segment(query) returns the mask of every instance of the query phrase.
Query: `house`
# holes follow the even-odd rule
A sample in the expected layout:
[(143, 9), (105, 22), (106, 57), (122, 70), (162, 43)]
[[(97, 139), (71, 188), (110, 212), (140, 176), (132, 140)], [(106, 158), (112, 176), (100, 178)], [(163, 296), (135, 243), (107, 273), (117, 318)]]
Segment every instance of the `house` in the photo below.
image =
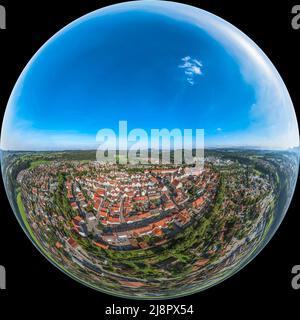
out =
[(110, 217), (107, 219), (108, 224), (114, 224), (112, 225), (120, 224), (120, 220), (118, 216), (118, 218)]
[(71, 206), (73, 210), (78, 210), (78, 208), (77, 203), (73, 201), (73, 202), (70, 203)]
[(78, 243), (72, 238), (69, 238), (67, 241), (70, 246), (75, 249), (78, 247)]
[(193, 208), (199, 209), (198, 208), (203, 204), (204, 200), (203, 197), (200, 197), (194, 201), (193, 202), (192, 204)]
[(74, 224), (78, 226), (79, 226), (80, 222), (83, 221), (81, 217), (77, 215), (77, 217), (76, 215), (73, 219)]
[(61, 249), (63, 246), (60, 242), (56, 242), (55, 246), (56, 246), (57, 249)]
[(96, 246), (106, 250), (107, 249), (109, 248), (109, 245), (107, 245), (94, 241), (93, 242)]

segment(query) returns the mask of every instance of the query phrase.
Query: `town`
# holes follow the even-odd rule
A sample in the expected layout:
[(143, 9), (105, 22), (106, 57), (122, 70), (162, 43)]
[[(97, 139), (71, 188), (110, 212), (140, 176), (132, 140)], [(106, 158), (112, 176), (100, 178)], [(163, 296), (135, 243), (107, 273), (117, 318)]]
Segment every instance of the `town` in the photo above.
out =
[(187, 164), (183, 165), (171, 164), (128, 165), (112, 163), (103, 164), (91, 158), (92, 153), (38, 153), (13, 155), (9, 162), (10, 176), (16, 176), (15, 196), (16, 204), (21, 218), (30, 236), (46, 256), (57, 264), (62, 270), (88, 285), (104, 292), (114, 292), (117, 296), (120, 289), (128, 295), (138, 297), (156, 296), (161, 297), (175, 291), (177, 287), (186, 286), (192, 292), (222, 279), (246, 261), (265, 238), (272, 225), (277, 208), (280, 204), (279, 191), (282, 186), (290, 187), (293, 183), (283, 176), (296, 169), (296, 165), (285, 157), (266, 154), (238, 152), (212, 151), (206, 154), (204, 167), (200, 168)]
[[(63, 222), (78, 236), (92, 239), (94, 245), (104, 249), (122, 250), (145, 249), (152, 246), (164, 244), (183, 228), (212, 202), (215, 196), (219, 179), (218, 175), (209, 168), (204, 171), (192, 168), (171, 168), (147, 170), (131, 169), (118, 169), (117, 165), (101, 165), (97, 163), (83, 164), (79, 162), (55, 162), (50, 166), (42, 163), (36, 169), (21, 172), (17, 181), (24, 186), (23, 190), (24, 204), (29, 214), (45, 219), (44, 223), (50, 223), (56, 225)], [(48, 213), (49, 198), (53, 194), (54, 201), (50, 202), (63, 214), (55, 216)], [(71, 237), (68, 241), (72, 246), (76, 246), (76, 241)], [(63, 192), (64, 189), (66, 194), (57, 196), (57, 192)], [(55, 247), (61, 247), (61, 243), (57, 242)], [(22, 181), (32, 181), (26, 184)]]

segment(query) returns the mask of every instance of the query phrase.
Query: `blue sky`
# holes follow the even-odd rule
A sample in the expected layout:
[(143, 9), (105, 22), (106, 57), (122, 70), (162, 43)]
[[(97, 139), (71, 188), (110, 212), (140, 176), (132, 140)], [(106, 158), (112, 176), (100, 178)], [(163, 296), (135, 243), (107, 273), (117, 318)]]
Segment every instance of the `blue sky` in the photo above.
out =
[(129, 129), (142, 128), (148, 132), (152, 129), (204, 129), (206, 146), (255, 146), (281, 148), (299, 145), (298, 127), (292, 103), (283, 82), (271, 63), (252, 41), (228, 23), (204, 11), (174, 3), (155, 1), (146, 1), (121, 4), (97, 11), (78, 20), (64, 29), (47, 42), (33, 58), (22, 73), (15, 87), (7, 107), (1, 134), (1, 149), (17, 150), (79, 149), (97, 147), (96, 134), (100, 129), (110, 128), (118, 132), (119, 121), (127, 120)]

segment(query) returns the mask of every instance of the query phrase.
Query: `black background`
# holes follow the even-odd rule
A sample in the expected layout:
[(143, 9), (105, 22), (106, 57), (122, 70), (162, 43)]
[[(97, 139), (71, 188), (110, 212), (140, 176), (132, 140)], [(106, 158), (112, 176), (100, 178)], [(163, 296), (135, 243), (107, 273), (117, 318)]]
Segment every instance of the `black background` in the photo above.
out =
[[(7, 290), (0, 290), (0, 315), (10, 301), (14, 305), (9, 307), (11, 313), (22, 311), (24, 315), (55, 316), (59, 318), (64, 314), (70, 318), (81, 313), (83, 317), (97, 319), (106, 318), (104, 314), (105, 306), (110, 306), (114, 303), (119, 306), (148, 306), (151, 302), (128, 300), (105, 295), (88, 288), (76, 282), (51, 265), (33, 246), (21, 229), (9, 206), (1, 180), (0, 201), (0, 265), (4, 265), (7, 271)], [(210, 316), (214, 318), (218, 315), (225, 317), (261, 316), (262, 312), (269, 316), (283, 310), (286, 315), (297, 310), (300, 299), (300, 291), (293, 290), (291, 286), (291, 268), (300, 262), (299, 204), (299, 185), (286, 217), (276, 234), (264, 250), (240, 272), (224, 282), (206, 291), (183, 298), (165, 301), (158, 301), (154, 303), (185, 304), (193, 304), (195, 313), (193, 318), (198, 319)], [(58, 2), (52, 1), (4, 1), (0, 0), (0, 4), (5, 6), (7, 11), (7, 30), (0, 30), (0, 117), (2, 118), (9, 96), (19, 75), (34, 53), (55, 33), (67, 24), (90, 11), (115, 3), (114, 1), (91, 1), (87, 0), (75, 1), (66, 0)], [(300, 115), (300, 94), (298, 74), (300, 70), (300, 30), (293, 30), (291, 26), (291, 8), (298, 2), (280, 1), (274, 3), (270, 1), (251, 1), (212, 0), (208, 1), (185, 2), (209, 11), (232, 23), (258, 44), (271, 60), (281, 75), (291, 95), (297, 114)], [(125, 316), (119, 316), (120, 319), (130, 319)], [(42, 308), (42, 313), (38, 312), (38, 308)], [(183, 319), (188, 317), (176, 316)]]

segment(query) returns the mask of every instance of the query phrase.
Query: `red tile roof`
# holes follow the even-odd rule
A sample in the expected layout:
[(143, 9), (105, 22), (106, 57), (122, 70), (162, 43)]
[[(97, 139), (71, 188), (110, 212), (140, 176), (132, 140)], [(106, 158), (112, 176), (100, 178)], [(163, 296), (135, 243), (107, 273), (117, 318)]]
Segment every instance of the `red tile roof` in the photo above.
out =
[(72, 238), (70, 238), (67, 240), (70, 245), (74, 248), (78, 247), (78, 245), (76, 241)]

